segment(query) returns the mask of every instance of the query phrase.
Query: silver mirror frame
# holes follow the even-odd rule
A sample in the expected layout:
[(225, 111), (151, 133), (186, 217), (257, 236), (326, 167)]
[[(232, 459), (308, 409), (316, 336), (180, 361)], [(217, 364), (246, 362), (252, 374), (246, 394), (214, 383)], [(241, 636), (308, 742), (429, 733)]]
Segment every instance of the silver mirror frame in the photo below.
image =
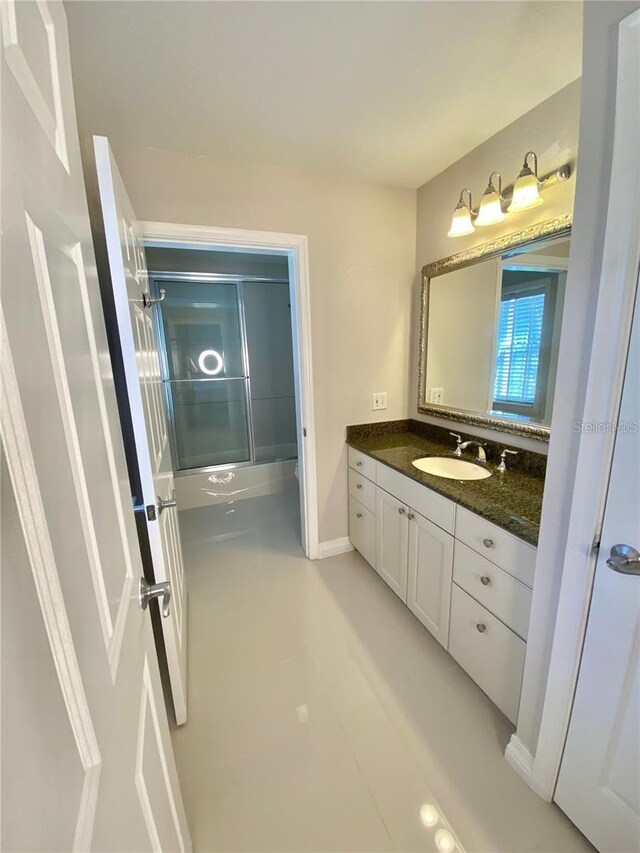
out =
[(550, 437), (550, 428), (537, 424), (518, 423), (511, 420), (426, 402), (426, 382), (427, 334), (429, 295), (429, 283), (431, 279), (448, 272), (466, 267), (480, 261), (503, 255), (542, 240), (571, 235), (572, 214), (568, 214), (504, 236), (492, 241), (426, 265), (422, 268), (418, 374), (418, 412), (455, 421), (472, 426), (477, 426), (547, 442)]

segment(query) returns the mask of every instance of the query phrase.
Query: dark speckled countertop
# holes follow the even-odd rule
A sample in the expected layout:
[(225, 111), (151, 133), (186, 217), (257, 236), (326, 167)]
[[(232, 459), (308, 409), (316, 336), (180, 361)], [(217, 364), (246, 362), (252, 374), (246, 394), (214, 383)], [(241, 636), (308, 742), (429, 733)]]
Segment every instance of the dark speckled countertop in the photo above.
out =
[[(483, 480), (460, 481), (438, 477), (422, 472), (412, 465), (413, 460), (426, 456), (453, 457), (455, 442), (445, 429), (410, 420), (347, 427), (347, 444), (421, 483), (512, 533), (530, 544), (537, 545), (544, 486), (545, 455), (518, 450), (518, 456), (507, 457), (508, 472), (501, 474), (496, 469), (500, 451), (508, 444), (488, 442), (485, 447), (492, 476)], [(475, 461), (475, 448), (471, 448), (463, 456), (469, 461)], [(475, 437), (463, 435), (463, 440)]]

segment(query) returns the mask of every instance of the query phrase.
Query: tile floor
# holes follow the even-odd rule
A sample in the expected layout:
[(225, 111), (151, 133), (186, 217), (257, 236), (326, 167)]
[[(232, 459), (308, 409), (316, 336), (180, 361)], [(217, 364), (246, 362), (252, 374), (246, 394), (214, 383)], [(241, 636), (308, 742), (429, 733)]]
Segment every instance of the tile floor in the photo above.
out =
[(451, 851), (455, 850), (566, 853), (593, 849), (555, 806), (544, 803), (525, 786), (502, 757), (513, 728), (356, 552), (310, 563), (300, 551), (296, 492), (244, 500), (229, 506), (191, 510), (180, 514), (189, 588), (189, 722), (174, 733), (179, 773), (195, 851)]

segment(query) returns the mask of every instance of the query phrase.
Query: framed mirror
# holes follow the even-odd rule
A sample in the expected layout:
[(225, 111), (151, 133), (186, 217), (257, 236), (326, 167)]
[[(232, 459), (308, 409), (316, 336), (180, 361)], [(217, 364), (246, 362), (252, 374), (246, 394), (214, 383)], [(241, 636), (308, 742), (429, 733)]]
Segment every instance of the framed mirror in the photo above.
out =
[(425, 266), (422, 272), (419, 367), (418, 412), (546, 441), (549, 439), (570, 245), (571, 219), (570, 215), (543, 223)]

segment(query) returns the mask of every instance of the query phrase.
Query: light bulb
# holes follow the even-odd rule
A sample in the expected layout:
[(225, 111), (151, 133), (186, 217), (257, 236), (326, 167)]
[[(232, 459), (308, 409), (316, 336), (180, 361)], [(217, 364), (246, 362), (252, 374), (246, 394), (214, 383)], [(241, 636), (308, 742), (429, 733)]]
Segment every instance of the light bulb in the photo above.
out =
[(481, 201), (477, 218), (476, 219), (476, 225), (481, 226), (487, 226), (495, 224), (504, 220), (505, 216), (502, 210), (500, 194), (494, 190), (485, 192)]
[[(489, 182), (480, 203), (476, 224), (480, 226), (487, 226), (495, 224), (501, 221), (506, 217), (502, 210), (502, 180), (499, 172), (493, 172), (489, 178)], [(493, 177), (495, 174), (498, 179), (498, 189), (496, 189), (493, 183)]]
[[(463, 189), (460, 195), (459, 201), (454, 211), (448, 236), (451, 237), (464, 236), (473, 233), (475, 230), (471, 216), (471, 208), (472, 204), (471, 195), (468, 189)], [(462, 198), (466, 192), (469, 200), (467, 204)]]
[[(516, 212), (528, 209), (538, 205), (543, 202), (539, 192), (538, 165), (537, 155), (533, 151), (529, 151), (525, 156), (523, 166), (514, 185), (512, 200), (508, 208), (509, 212)], [(529, 165), (529, 158), (533, 159), (533, 171)]]
[(538, 180), (536, 176), (528, 169), (528, 174), (524, 174), (524, 169), (514, 184), (513, 198), (508, 208), (509, 212), (516, 212), (528, 209), (540, 205), (544, 199), (540, 196)]

